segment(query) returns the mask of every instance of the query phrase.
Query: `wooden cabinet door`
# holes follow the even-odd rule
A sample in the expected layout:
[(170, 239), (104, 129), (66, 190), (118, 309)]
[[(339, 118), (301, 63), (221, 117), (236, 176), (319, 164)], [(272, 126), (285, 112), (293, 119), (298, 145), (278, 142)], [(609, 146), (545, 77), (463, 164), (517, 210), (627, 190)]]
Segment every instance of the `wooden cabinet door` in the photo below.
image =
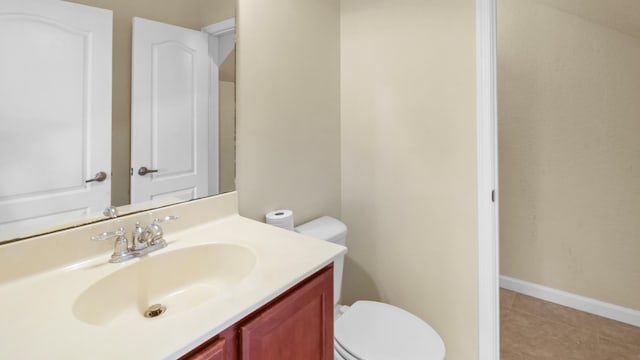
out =
[(257, 316), (240, 327), (241, 359), (246, 360), (301, 360), (333, 360), (333, 267), (328, 267), (284, 296)]
[(236, 336), (237, 328), (234, 326), (227, 329), (180, 358), (180, 360), (237, 360), (237, 343)]
[(206, 346), (195, 353), (189, 355), (188, 360), (225, 360), (225, 339), (219, 339)]

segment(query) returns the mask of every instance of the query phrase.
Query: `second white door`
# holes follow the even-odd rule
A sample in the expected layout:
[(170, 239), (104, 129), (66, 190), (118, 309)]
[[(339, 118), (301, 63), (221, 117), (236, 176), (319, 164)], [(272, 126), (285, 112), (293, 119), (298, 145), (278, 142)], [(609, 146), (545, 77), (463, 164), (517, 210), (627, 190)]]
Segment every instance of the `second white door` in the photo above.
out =
[(133, 26), (131, 160), (131, 203), (170, 198), (178, 200), (187, 200), (207, 195), (208, 153), (208, 36), (198, 31), (134, 17)]

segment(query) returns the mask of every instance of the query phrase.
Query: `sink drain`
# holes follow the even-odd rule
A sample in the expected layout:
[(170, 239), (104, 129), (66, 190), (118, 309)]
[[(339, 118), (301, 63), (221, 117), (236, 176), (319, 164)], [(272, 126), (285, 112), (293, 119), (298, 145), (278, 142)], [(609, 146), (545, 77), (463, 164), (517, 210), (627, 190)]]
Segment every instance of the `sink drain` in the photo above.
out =
[(154, 318), (161, 315), (162, 314), (166, 311), (166, 307), (160, 304), (156, 304), (149, 306), (149, 308), (144, 312), (144, 316), (148, 318)]

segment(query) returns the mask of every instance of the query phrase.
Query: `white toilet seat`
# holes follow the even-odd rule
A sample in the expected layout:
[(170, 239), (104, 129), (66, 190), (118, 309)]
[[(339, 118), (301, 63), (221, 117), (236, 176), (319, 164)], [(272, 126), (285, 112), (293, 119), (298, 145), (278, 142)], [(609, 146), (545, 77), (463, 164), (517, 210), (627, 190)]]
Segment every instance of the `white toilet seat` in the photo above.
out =
[(334, 360), (362, 360), (355, 357), (354, 357), (350, 354), (334, 339)]
[(407, 360), (445, 360), (445, 348), (442, 339), (429, 325), (414, 315), (404, 310), (388, 304), (369, 301), (357, 301), (335, 322), (335, 352), (345, 360), (386, 360), (390, 359)]

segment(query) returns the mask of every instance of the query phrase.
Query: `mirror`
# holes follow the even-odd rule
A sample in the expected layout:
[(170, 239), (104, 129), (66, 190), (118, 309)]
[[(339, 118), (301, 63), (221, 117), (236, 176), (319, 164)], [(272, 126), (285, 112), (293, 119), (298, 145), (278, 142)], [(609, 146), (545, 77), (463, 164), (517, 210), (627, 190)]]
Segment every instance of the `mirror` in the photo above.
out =
[[(135, 53), (132, 43), (133, 18), (136, 17), (205, 33), (205, 29), (235, 17), (236, 4), (234, 0), (71, 0), (67, 2), (111, 10), (113, 15), (112, 50), (111, 106), (110, 173), (107, 177), (110, 181), (108, 200), (97, 212), (94, 208), (90, 213), (83, 213), (71, 218), (58, 219), (52, 223), (43, 224), (34, 222), (32, 226), (17, 230), (4, 227), (7, 215), (0, 211), (0, 243), (17, 240), (39, 234), (106, 219), (103, 211), (110, 206), (116, 206), (120, 215), (145, 210), (178, 202), (235, 190), (235, 50), (231, 50), (223, 61), (210, 68), (217, 72), (219, 82), (217, 88), (219, 94), (212, 103), (218, 102), (219, 106), (216, 112), (218, 124), (213, 132), (217, 137), (217, 145), (209, 145), (208, 155), (213, 154), (211, 162), (215, 161), (218, 171), (214, 180), (209, 170), (209, 185), (206, 191), (180, 194), (175, 196), (151, 196), (149, 201), (133, 200), (132, 178), (138, 176), (139, 165), (133, 164), (132, 155), (136, 143), (132, 139), (132, 111), (137, 108), (132, 98), (132, 57)], [(9, 137), (8, 120), (0, 110), (0, 136)], [(33, 130), (43, 137), (61, 137), (52, 135), (53, 129), (38, 128)], [(29, 157), (22, 158), (20, 153), (10, 155), (12, 159), (29, 166)], [(0, 173), (9, 173), (9, 168), (3, 168), (4, 162), (0, 158)], [(0, 186), (0, 204), (7, 185), (6, 183)], [(57, 164), (60, 170), (78, 165)], [(211, 115), (215, 107), (208, 103), (208, 111)], [(212, 33), (206, 30), (210, 47)], [(87, 155), (76, 155), (76, 160)], [(209, 83), (210, 89), (214, 88), (213, 83)], [(22, 179), (15, 176), (17, 183)], [(150, 171), (154, 164), (148, 164)]]

